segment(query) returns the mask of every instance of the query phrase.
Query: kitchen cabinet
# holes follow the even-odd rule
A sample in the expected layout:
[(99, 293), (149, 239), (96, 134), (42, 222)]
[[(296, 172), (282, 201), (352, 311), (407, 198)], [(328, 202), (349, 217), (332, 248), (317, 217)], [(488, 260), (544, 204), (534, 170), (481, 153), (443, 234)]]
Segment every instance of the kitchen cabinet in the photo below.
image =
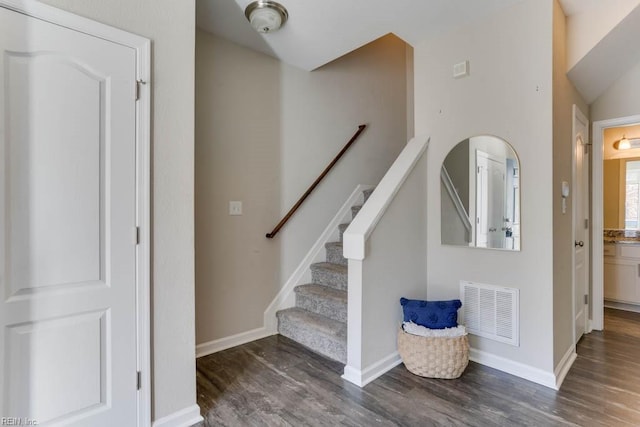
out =
[(604, 257), (604, 298), (607, 300), (631, 304), (640, 304), (640, 244), (616, 243), (618, 244), (605, 244)]

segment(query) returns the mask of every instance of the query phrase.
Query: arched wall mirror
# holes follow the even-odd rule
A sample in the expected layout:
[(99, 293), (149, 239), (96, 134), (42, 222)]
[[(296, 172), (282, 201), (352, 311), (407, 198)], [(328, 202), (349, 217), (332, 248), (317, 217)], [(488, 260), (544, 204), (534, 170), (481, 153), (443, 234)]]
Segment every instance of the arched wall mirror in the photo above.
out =
[(520, 251), (520, 193), (519, 176), (520, 166), (516, 153), (506, 141), (493, 136), (475, 136), (459, 142), (447, 155), (441, 169), (441, 244)]

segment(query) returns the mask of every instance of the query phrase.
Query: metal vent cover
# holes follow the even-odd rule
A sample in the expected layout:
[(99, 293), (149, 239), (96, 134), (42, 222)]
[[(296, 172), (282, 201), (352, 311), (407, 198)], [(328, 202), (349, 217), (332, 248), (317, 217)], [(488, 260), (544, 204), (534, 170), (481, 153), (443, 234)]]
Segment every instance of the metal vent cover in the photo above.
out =
[(462, 309), (461, 323), (464, 323), (469, 333), (519, 347), (519, 289), (509, 288), (466, 281), (460, 281), (460, 298), (463, 304)]

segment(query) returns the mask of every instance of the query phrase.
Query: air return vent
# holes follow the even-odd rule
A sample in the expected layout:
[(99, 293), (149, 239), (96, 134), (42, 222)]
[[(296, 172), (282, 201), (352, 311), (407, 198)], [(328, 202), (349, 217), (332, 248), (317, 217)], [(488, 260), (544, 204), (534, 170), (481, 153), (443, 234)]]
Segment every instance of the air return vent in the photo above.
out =
[(463, 303), (462, 310), (462, 321), (465, 325), (469, 333), (513, 345), (519, 347), (519, 327), (518, 323), (519, 315), (519, 289), (508, 288), (465, 281), (460, 281), (460, 287), (461, 299)]

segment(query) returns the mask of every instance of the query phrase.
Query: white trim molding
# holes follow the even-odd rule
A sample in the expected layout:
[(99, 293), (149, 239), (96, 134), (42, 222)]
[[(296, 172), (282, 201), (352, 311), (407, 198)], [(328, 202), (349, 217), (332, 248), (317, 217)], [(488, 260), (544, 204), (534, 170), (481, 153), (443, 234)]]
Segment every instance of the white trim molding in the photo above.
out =
[(200, 413), (200, 409), (198, 405), (193, 405), (173, 413), (154, 421), (151, 427), (190, 427), (204, 420)]
[(577, 357), (576, 350), (575, 346), (570, 346), (565, 354), (554, 371), (555, 379), (555, 389), (559, 390), (565, 378)]
[(358, 369), (349, 365), (345, 366), (342, 378), (360, 387), (363, 387), (395, 367), (402, 363), (402, 359), (397, 351), (363, 369)]
[(617, 302), (618, 301), (605, 300), (604, 303), (604, 307), (609, 308), (626, 311), (638, 313), (640, 313), (640, 305)]
[(260, 339), (273, 335), (275, 334), (263, 326), (255, 329), (203, 343), (196, 345), (196, 358), (205, 356), (240, 345)]
[(489, 353), (474, 348), (470, 348), (470, 360), (483, 365), (502, 371), (547, 387), (553, 389), (557, 389), (556, 382), (556, 377), (554, 372), (550, 372), (514, 361), (506, 358)]
[(75, 31), (81, 32), (129, 47), (137, 50), (142, 46), (148, 43), (150, 44), (150, 40), (132, 33), (104, 24), (98, 22), (45, 4), (37, 1), (29, 0), (0, 0), (0, 6), (50, 23), (66, 27)]

